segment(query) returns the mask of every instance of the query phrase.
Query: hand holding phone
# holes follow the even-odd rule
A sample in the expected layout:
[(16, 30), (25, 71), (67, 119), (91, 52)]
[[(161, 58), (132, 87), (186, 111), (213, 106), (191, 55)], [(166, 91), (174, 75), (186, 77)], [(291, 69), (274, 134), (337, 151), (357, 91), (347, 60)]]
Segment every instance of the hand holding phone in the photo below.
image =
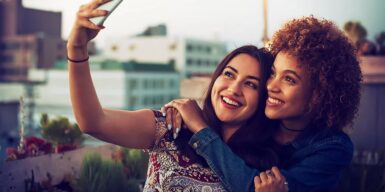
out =
[(97, 9), (102, 10), (106, 10), (108, 11), (108, 15), (104, 16), (97, 17), (91, 18), (90, 17), (90, 21), (97, 25), (98, 25), (102, 26), (105, 21), (118, 6), (124, 0), (112, 0), (98, 7)]

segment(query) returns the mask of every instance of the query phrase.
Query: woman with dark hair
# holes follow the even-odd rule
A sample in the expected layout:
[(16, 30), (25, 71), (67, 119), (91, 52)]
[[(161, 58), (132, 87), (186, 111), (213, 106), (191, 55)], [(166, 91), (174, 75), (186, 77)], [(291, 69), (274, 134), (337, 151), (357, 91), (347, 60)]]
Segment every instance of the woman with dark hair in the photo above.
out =
[[(188, 144), (188, 140), (191, 135), (186, 131), (182, 131), (179, 138), (174, 142), (172, 131), (167, 128), (165, 118), (161, 112), (148, 109), (133, 111), (114, 110), (102, 108), (93, 85), (89, 67), (87, 45), (90, 40), (94, 38), (103, 27), (95, 25), (88, 19), (95, 17), (106, 15), (105, 11), (96, 8), (110, 0), (95, 0), (80, 7), (67, 44), (71, 99), (75, 116), (82, 131), (102, 140), (122, 146), (132, 148), (147, 149), (150, 153), (148, 174), (144, 190), (149, 191), (221, 191), (225, 190), (218, 177), (200, 157), (194, 151)], [(273, 58), (267, 51), (251, 46), (243, 46), (231, 52), (218, 66), (210, 83), (206, 106), (203, 112), (205, 122), (216, 128), (215, 132), (221, 135), (224, 141), (229, 143), (230, 148), (251, 166), (263, 171), (277, 163), (277, 156), (267, 147), (273, 129), (268, 126), (271, 122), (266, 118), (263, 111), (267, 95), (266, 90), (266, 81), (270, 75)], [(248, 137), (251, 132), (254, 137)]]
[[(343, 128), (350, 125), (357, 113), (360, 96), (361, 71), (356, 56), (355, 50), (343, 33), (332, 22), (325, 20), (320, 20), (312, 16), (290, 21), (272, 37), (271, 52), (276, 56), (272, 69), (272, 74), (267, 83), (268, 97), (266, 104), (265, 113), (268, 118), (279, 121), (279, 127), (274, 134), (274, 142), (271, 146), (280, 158), (279, 167), (265, 172), (259, 169), (251, 168), (228, 147), (212, 129), (208, 129), (211, 125), (204, 122), (197, 125), (192, 122), (200, 122), (198, 118), (193, 119), (190, 117), (199, 117), (200, 111), (192, 106), (191, 101), (175, 100), (166, 105), (166, 109), (172, 107), (176, 108), (183, 121), (194, 134), (190, 141), (198, 154), (202, 156), (218, 175), (225, 186), (231, 191), (263, 191), (323, 191), (332, 191), (336, 186), (342, 170), (350, 164), (353, 153), (353, 145), (349, 137), (343, 132)], [(288, 184), (288, 189), (284, 187)]]

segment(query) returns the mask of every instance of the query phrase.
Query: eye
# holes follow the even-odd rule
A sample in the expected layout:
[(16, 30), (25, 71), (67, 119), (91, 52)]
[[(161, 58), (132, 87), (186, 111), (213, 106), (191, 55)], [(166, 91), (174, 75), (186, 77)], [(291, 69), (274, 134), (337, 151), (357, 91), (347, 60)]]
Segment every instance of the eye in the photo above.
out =
[(272, 71), (269, 78), (274, 78), (276, 74), (275, 75), (275, 71)]
[(229, 71), (224, 71), (223, 74), (225, 77), (230, 78), (234, 78), (234, 75)]
[(284, 79), (284, 80), (290, 84), (295, 84), (296, 82), (294, 79), (289, 76), (285, 76)]
[(259, 89), (258, 88), (258, 85), (255, 83), (248, 81), (244, 84), (246, 84), (246, 86), (251, 88), (255, 90)]

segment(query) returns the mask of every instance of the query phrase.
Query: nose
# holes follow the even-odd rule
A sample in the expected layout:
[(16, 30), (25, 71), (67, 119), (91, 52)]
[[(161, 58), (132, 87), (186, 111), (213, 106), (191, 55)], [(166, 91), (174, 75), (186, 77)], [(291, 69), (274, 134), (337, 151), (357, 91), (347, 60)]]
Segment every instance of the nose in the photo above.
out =
[(242, 86), (241, 82), (235, 81), (233, 82), (229, 85), (228, 89), (233, 95), (237, 96), (241, 96), (242, 94)]
[(267, 88), (268, 92), (279, 92), (280, 90), (279, 83), (277, 79), (273, 77), (270, 77), (267, 82)]

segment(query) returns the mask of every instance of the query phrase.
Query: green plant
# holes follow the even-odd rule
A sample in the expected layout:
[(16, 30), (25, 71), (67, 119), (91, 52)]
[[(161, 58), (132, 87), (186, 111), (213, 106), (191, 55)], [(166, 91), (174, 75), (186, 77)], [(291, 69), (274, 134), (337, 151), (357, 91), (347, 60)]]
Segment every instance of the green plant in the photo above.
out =
[(123, 154), (122, 164), (126, 167), (126, 173), (128, 178), (131, 179), (141, 180), (145, 180), (148, 166), (148, 155), (141, 150), (133, 149), (122, 148)]
[(84, 139), (82, 133), (79, 128), (77, 124), (71, 124), (68, 119), (68, 118), (63, 117), (59, 117), (55, 119), (50, 120), (47, 114), (42, 114), (40, 122), (42, 129), (42, 134), (44, 138), (51, 142), (55, 144), (78, 144), (82, 143)]
[(88, 153), (85, 157), (82, 163), (80, 174), (76, 187), (78, 191), (87, 192), (94, 192), (117, 191), (128, 191), (128, 184), (127, 180), (123, 171), (123, 167), (121, 163), (109, 160), (102, 160), (101, 155), (96, 153)]

